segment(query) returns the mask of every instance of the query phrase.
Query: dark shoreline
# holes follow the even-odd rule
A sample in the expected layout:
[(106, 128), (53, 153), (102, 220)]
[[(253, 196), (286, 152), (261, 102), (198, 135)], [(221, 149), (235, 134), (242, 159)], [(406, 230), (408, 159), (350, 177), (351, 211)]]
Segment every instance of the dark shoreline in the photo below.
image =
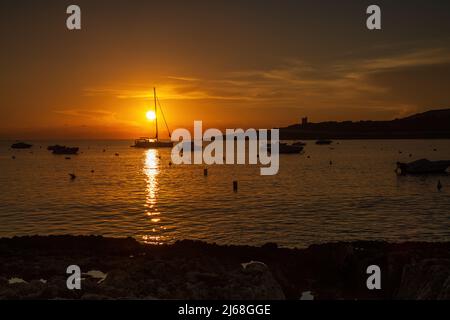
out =
[[(267, 244), (261, 247), (241, 246), (226, 246), (186, 240), (169, 245), (144, 245), (131, 238), (121, 239), (92, 236), (33, 236), (33, 237), (0, 238), (0, 299), (113, 299), (122, 298), (157, 299), (300, 299), (302, 292), (311, 291), (316, 299), (450, 299), (450, 242), (436, 243), (415, 242), (403, 243), (394, 243), (367, 241), (345, 242), (313, 245), (305, 249), (278, 248), (275, 244)], [(73, 264), (79, 265), (82, 271), (99, 270), (107, 274), (106, 279), (102, 282), (88, 276), (82, 283), (82, 290), (67, 290), (66, 285), (66, 268)], [(373, 264), (379, 265), (382, 272), (382, 290), (368, 290), (366, 286), (366, 268)], [(266, 266), (256, 263), (244, 269), (241, 264), (250, 261), (262, 261)], [(9, 284), (10, 278), (20, 278), (28, 283)], [(46, 284), (39, 280), (45, 278)]]
[(443, 109), (439, 110), (432, 110), (414, 115), (404, 118), (387, 121), (342, 121), (340, 122), (332, 121), (316, 123), (310, 123), (307, 118), (303, 118), (301, 123), (296, 124), (286, 127), (280, 129), (280, 139), (292, 140), (299, 139), (337, 139), (341, 140), (348, 139), (446, 139), (450, 138), (450, 131), (449, 127), (450, 119), (450, 109)]

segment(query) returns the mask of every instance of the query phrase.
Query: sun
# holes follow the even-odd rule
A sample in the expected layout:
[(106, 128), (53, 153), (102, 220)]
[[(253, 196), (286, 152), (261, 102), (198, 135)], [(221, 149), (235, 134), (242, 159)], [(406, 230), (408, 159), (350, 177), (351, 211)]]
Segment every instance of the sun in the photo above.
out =
[(148, 111), (146, 114), (146, 118), (151, 121), (156, 119), (156, 115), (154, 111)]

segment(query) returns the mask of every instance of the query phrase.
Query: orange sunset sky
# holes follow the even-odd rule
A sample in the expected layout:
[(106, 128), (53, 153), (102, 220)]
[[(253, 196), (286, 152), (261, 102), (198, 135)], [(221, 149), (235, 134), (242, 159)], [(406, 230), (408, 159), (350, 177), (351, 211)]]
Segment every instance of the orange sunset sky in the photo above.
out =
[[(147, 1), (45, 1), (5, 0), (0, 3), (0, 31), (1, 37), (0, 138), (9, 139), (53, 138), (129, 138), (152, 134), (144, 112), (153, 107), (152, 88), (156, 85), (170, 128), (191, 127), (194, 120), (203, 120), (205, 126), (221, 128), (276, 127), (296, 123), (303, 115), (315, 122), (329, 120), (391, 119), (426, 110), (450, 107), (450, 3), (446, 1), (378, 1), (382, 11), (382, 31), (368, 31), (365, 26), (367, 1), (289, 1), (285, 0)], [(66, 30), (66, 6), (77, 3), (82, 9), (82, 31)]]

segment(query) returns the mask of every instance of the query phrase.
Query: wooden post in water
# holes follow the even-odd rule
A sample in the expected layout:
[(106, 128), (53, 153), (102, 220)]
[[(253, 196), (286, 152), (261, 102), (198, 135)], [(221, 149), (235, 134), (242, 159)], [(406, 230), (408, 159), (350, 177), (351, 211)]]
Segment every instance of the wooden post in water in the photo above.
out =
[(204, 175), (205, 177), (208, 176), (208, 169), (206, 168), (204, 168)]
[(233, 191), (236, 192), (238, 191), (238, 181), (234, 180), (236, 181), (233, 181)]

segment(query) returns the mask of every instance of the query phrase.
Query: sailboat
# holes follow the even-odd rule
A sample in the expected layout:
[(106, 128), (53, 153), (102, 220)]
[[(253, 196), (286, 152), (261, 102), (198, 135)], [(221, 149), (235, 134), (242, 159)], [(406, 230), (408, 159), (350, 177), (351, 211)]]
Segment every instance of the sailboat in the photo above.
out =
[[(159, 140), (158, 127), (158, 120), (157, 105), (157, 101), (159, 104), (156, 93), (156, 88), (154, 88), (154, 92), (155, 126), (155, 136), (154, 138), (142, 137), (138, 139), (136, 139), (134, 145), (131, 147), (148, 149), (161, 148), (169, 148), (173, 147), (173, 142), (169, 141), (163, 141)], [(169, 132), (169, 137), (171, 134), (168, 128), (161, 106), (160, 105), (161, 112), (163, 116), (163, 119)]]

